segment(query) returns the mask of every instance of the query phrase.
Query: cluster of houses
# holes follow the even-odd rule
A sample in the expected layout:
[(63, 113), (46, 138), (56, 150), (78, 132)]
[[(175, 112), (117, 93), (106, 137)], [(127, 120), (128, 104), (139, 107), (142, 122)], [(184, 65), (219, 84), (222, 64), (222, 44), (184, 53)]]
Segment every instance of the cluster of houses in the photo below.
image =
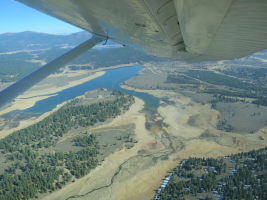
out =
[[(178, 169), (182, 167), (186, 164), (186, 160), (183, 160), (179, 163), (181, 164), (172, 171), (174, 172), (171, 172), (164, 178), (162, 183), (158, 189), (156, 190), (156, 194), (154, 200), (160, 200), (160, 194), (162, 190), (166, 187), (167, 187), (168, 184), (171, 178), (175, 171), (180, 170)], [(222, 200), (224, 196), (223, 195), (218, 193), (218, 191), (213, 191), (213, 195), (214, 195), (216, 200)], [(212, 169), (214, 173), (218, 173), (217, 172), (214, 167), (211, 167), (211, 169)], [(204, 173), (208, 174), (208, 170), (206, 167), (204, 170)], [(232, 169), (231, 172), (234, 172)]]
[(160, 200), (160, 196), (159, 195), (162, 189), (164, 189), (168, 184), (173, 173), (171, 172), (166, 176), (165, 177), (163, 180), (163, 182), (160, 186), (156, 191), (156, 195), (154, 199), (155, 200)]
[[(166, 175), (165, 178), (163, 180), (162, 184), (160, 186), (156, 191), (156, 194), (154, 200), (160, 200), (160, 194), (163, 189), (167, 186), (173, 174), (173, 172), (169, 172), (171, 173), (168, 173), (167, 177)], [(180, 162), (180, 166), (176, 167), (173, 171), (175, 171), (179, 169), (180, 167), (184, 165), (186, 161), (184, 160)]]

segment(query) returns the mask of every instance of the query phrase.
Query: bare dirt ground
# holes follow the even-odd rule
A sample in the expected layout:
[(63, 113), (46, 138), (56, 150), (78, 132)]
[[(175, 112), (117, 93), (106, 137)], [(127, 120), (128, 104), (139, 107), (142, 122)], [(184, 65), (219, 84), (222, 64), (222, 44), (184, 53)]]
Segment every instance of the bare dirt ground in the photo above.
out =
[(209, 106), (200, 104), (192, 101), (191, 99), (176, 92), (161, 90), (137, 90), (149, 93), (157, 97), (167, 99), (169, 103), (162, 101), (154, 120), (154, 125), (147, 130), (145, 125), (146, 117), (143, 111), (144, 102), (136, 98), (136, 102), (127, 112), (108, 123), (94, 128), (95, 129), (105, 128), (130, 124), (135, 123), (135, 139), (139, 142), (131, 149), (124, 148), (115, 152), (106, 158), (104, 162), (88, 175), (45, 197), (42, 199), (73, 199), (126, 200), (149, 200), (153, 198), (154, 194), (154, 190), (158, 188), (167, 172), (177, 166), (178, 161), (192, 156), (201, 157), (216, 157), (249, 150), (266, 146), (267, 133), (267, 129), (264, 128), (253, 134), (247, 134), (229, 133), (217, 130), (215, 127), (219, 113), (215, 110), (211, 110)]

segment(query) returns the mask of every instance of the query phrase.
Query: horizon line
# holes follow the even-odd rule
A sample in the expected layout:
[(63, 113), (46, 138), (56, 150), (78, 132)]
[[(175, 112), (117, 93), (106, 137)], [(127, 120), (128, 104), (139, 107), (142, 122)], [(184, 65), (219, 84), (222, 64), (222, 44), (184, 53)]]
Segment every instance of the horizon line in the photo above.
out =
[(69, 35), (81, 32), (87, 32), (88, 34), (92, 34), (91, 33), (85, 30), (78, 31), (72, 32), (63, 32), (59, 33), (59, 32), (57, 33), (53, 32), (55, 33), (51, 32), (42, 32), (38, 31), (24, 30), (26, 31), (11, 32), (0, 32), (0, 35), (9, 34), (15, 34), (28, 32), (35, 33), (45, 34), (54, 35)]

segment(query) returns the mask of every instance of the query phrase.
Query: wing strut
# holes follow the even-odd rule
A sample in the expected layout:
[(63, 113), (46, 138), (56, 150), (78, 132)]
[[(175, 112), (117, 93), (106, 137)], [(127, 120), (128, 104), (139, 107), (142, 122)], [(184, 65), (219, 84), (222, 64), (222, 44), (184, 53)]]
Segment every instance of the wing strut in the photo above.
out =
[(47, 64), (31, 73), (3, 90), (0, 93), (0, 108), (34, 85), (42, 80), (72, 60), (86, 51), (90, 49), (100, 42), (106, 40), (106, 38), (101, 36), (93, 35), (92, 38), (79, 45), (66, 53)]

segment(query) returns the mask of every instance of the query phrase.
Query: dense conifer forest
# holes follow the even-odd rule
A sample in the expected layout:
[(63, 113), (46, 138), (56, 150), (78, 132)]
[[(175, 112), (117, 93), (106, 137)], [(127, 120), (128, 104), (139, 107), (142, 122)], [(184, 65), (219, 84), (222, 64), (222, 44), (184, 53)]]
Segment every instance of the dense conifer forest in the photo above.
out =
[(99, 160), (97, 157), (99, 153), (99, 147), (97, 139), (94, 135), (90, 134), (75, 137), (72, 141), (72, 145), (81, 148), (77, 151), (61, 152), (56, 152), (53, 150), (58, 140), (68, 133), (71, 129), (79, 127), (88, 127), (115, 117), (119, 115), (122, 111), (128, 109), (135, 99), (131, 96), (117, 92), (112, 92), (115, 99), (107, 101), (102, 101), (97, 103), (86, 105), (77, 99), (72, 100), (57, 111), (41, 121), (31, 126), (13, 133), (0, 141), (0, 157), (4, 162), (0, 169), (0, 200), (16, 200), (37, 198), (38, 194), (50, 192), (61, 188), (67, 183), (83, 176), (87, 174), (99, 164)]

